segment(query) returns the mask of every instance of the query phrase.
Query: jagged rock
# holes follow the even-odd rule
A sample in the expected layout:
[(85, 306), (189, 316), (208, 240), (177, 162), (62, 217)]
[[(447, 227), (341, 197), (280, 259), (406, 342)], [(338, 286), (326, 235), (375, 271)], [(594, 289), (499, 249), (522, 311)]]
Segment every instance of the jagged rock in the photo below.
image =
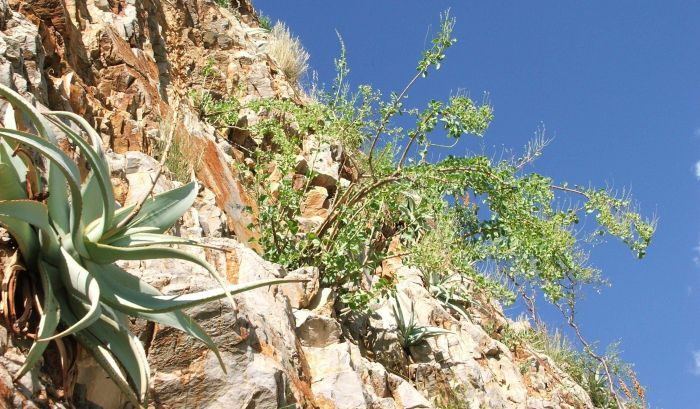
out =
[(224, 213), (216, 205), (216, 199), (213, 193), (209, 189), (204, 189), (195, 202), (194, 208), (197, 212), (198, 222), (202, 229), (202, 234), (206, 237), (222, 237), (226, 231), (226, 219)]
[(363, 390), (363, 385), (359, 375), (356, 370), (351, 356), (354, 346), (348, 343), (333, 344), (323, 348), (309, 347), (303, 347), (311, 371), (312, 379), (311, 388), (316, 397), (316, 402), (321, 409), (364, 409), (368, 407)]
[(288, 273), (290, 277), (297, 277), (309, 280), (308, 281), (286, 285), (281, 288), (281, 290), (288, 298), (291, 306), (296, 309), (308, 307), (311, 301), (316, 295), (319, 289), (319, 272), (317, 267), (304, 267)]
[(405, 409), (432, 409), (433, 405), (422, 395), (407, 381), (391, 373), (388, 377), (388, 381), (393, 397), (396, 402), (398, 407)]
[(303, 140), (303, 153), (308, 167), (313, 173), (312, 185), (324, 187), (330, 190), (335, 188), (339, 178), (339, 163), (334, 161), (332, 152), (331, 143), (324, 141), (322, 136), (314, 136)]
[(111, 380), (109, 376), (95, 360), (84, 350), (80, 350), (76, 365), (76, 384), (74, 401), (78, 407), (85, 407), (89, 408), (93, 407), (110, 408), (127, 408), (134, 407), (115, 385)]
[(303, 155), (297, 155), (295, 159), (295, 164), (294, 168), (296, 173), (303, 175), (305, 175), (309, 170), (309, 168), (307, 160), (305, 156)]
[(307, 218), (316, 217), (326, 218), (328, 215), (328, 210), (326, 204), (328, 197), (328, 192), (325, 187), (317, 186), (307, 192), (302, 208), (302, 215)]
[[(113, 175), (123, 172), (128, 183), (129, 189), (125, 199), (125, 205), (135, 204), (151, 191), (151, 186), (155, 180), (156, 184), (152, 191), (153, 194), (158, 194), (166, 191), (174, 187), (174, 183), (162, 177), (155, 179), (160, 164), (154, 159), (149, 156), (137, 151), (128, 151), (124, 155), (112, 154), (110, 162), (116, 164), (123, 163), (123, 168), (118, 167), (113, 171)], [(123, 160), (118, 158), (123, 155)]]
[[(302, 386), (308, 381), (301, 350), (297, 349), (292, 313), (278, 288), (274, 285), (272, 289), (262, 288), (236, 296), (237, 311), (232, 310), (228, 301), (214, 302), (190, 309), (188, 313), (197, 319), (218, 345), (228, 372), (223, 373), (213, 353), (184, 334), (170, 328), (153, 327), (149, 345), (149, 358), (154, 373), (153, 400), (164, 408), (192, 407), (227, 408), (234, 402), (244, 407), (277, 408), (296, 402), (302, 407), (312, 398)], [(125, 267), (168, 294), (210, 288), (217, 285), (208, 275), (198, 267), (172, 261), (155, 260), (143, 263), (125, 263)], [(204, 240), (208, 244), (228, 251), (207, 253), (219, 272), (224, 272), (230, 282), (242, 282), (279, 276), (283, 273), (276, 266), (261, 259), (255, 253), (233, 240), (220, 238)]]
[(372, 362), (362, 357), (362, 380), (366, 387), (371, 388), (372, 393), (377, 400), (382, 401), (391, 397), (391, 390), (388, 381), (388, 373), (382, 365), (376, 362)]
[(334, 317), (335, 291), (331, 288), (325, 287), (321, 288), (311, 300), (307, 308), (318, 314), (324, 315), (330, 317)]
[[(237, 125), (221, 133), (203, 121), (200, 110), (184, 100), (190, 91), (207, 92), (216, 97), (235, 96), (241, 104), (262, 98), (281, 98), (300, 103), (304, 101), (261, 48), (268, 36), (256, 23), (252, 6), (247, 0), (237, 0), (230, 11), (210, 0), (146, 1), (66, 0), (0, 0), (0, 81), (50, 109), (72, 110), (94, 125), (112, 153), (108, 154), (117, 201), (132, 204), (147, 192), (159, 163), (149, 156), (174, 128), (174, 140), (187, 142), (198, 180), (204, 185), (199, 198), (175, 231), (183, 235), (229, 251), (196, 248), (190, 250), (208, 259), (232, 283), (279, 276), (285, 273), (244, 246), (257, 236), (248, 226), (255, 222), (256, 206), (239, 179), (254, 179), (255, 162), (247, 160), (248, 172), (240, 176), (234, 166), (263, 142), (252, 138), (248, 128), (266, 118), (266, 113), (242, 108)], [(331, 288), (318, 289), (318, 271), (307, 271), (310, 283), (284, 287), (262, 288), (236, 297), (237, 310), (224, 300), (189, 310), (220, 346), (228, 373), (223, 372), (211, 351), (175, 330), (137, 321), (153, 369), (152, 402), (156, 408), (200, 407), (205, 408), (280, 408), (294, 404), (299, 408), (429, 408), (443, 391), (461, 399), (471, 408), (593, 408), (589, 396), (548, 357), (530, 352), (524, 363), (530, 367), (524, 375), (519, 369), (524, 360), (496, 339), (499, 329), (509, 325), (498, 302), (486, 300), (470, 311), (470, 319), (456, 319), (423, 287), (420, 271), (403, 265), (400, 258), (383, 262), (383, 276), (396, 280), (403, 311), (411, 311), (418, 325), (446, 328), (452, 331), (408, 348), (401, 347), (390, 301), (373, 304), (370, 316), (335, 317), (336, 295)], [(317, 228), (327, 214), (327, 202), (336, 192), (336, 184), (346, 187), (358, 176), (341, 163), (349, 153), (330, 137), (305, 137), (300, 155), (296, 159), (294, 176), (270, 170), (270, 184), (291, 176), (294, 189), (301, 192), (311, 185), (300, 220), (305, 232)], [(124, 262), (124, 267), (169, 294), (214, 287), (218, 284), (201, 269), (180, 261)], [(19, 350), (8, 348), (0, 359), (0, 403), (10, 407), (63, 407), (44, 398), (50, 385), (42, 385), (35, 370), (13, 385), (10, 376), (22, 360)], [(122, 407), (116, 389), (90, 358), (82, 357), (79, 363), (80, 403)], [(154, 189), (157, 194), (173, 185), (163, 176)], [(292, 120), (288, 132), (304, 137), (302, 130)], [(402, 253), (397, 243), (392, 243), (392, 254)], [(408, 374), (408, 381), (391, 373)], [(223, 237), (230, 231), (238, 241)], [(495, 331), (483, 331), (488, 322)], [(207, 65), (213, 73), (202, 73)]]
[(298, 310), (293, 313), (296, 321), (296, 332), (303, 346), (308, 347), (314, 347), (321, 348), (339, 342), (342, 331), (340, 325), (335, 319), (306, 310)]
[[(5, 408), (20, 408), (37, 409), (42, 408), (61, 409), (65, 409), (64, 405), (57, 401), (57, 397), (53, 393), (53, 398), (49, 397), (49, 392), (53, 389), (42, 376), (38, 368), (35, 368), (20, 378), (17, 382), (13, 382), (13, 375), (20, 367), (25, 358), (22, 351), (17, 348), (6, 345), (2, 345), (2, 354), (0, 357), (0, 407)], [(3, 344), (8, 338), (7, 331), (0, 327), (0, 336)]]

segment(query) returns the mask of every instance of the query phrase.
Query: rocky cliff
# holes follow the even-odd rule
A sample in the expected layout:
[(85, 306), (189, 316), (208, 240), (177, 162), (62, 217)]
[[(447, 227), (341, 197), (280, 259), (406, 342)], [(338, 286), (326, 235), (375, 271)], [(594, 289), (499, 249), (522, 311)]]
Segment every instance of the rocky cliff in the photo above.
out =
[[(371, 304), (371, 314), (360, 317), (338, 314), (333, 290), (321, 287), (317, 270), (309, 268), (288, 272), (261, 258), (252, 242), (256, 204), (244, 187), (240, 164), (246, 163), (245, 146), (254, 143), (245, 129), (262, 118), (251, 109), (238, 112), (238, 126), (215, 129), (191, 103), (192, 92), (205, 90), (217, 97), (233, 97), (242, 104), (258, 99), (283, 99), (304, 105), (306, 97), (289, 82), (279, 64), (265, 52), (270, 33), (261, 28), (252, 5), (245, 0), (231, 0), (228, 8), (209, 0), (0, 0), (0, 79), (42, 107), (75, 112), (86, 118), (101, 134), (109, 153), (113, 181), (120, 204), (133, 203), (146, 194), (166, 135), (173, 128), (174, 138), (198, 156), (195, 177), (204, 185), (196, 204), (176, 228), (177, 234), (198, 239), (226, 251), (198, 250), (234, 283), (272, 276), (297, 275), (310, 279), (306, 284), (259, 289), (236, 297), (236, 311), (224, 302), (215, 302), (190, 311), (220, 346), (227, 370), (223, 372), (212, 352), (175, 330), (137, 321), (133, 322), (147, 350), (154, 377), (149, 406), (160, 408), (557, 408), (593, 408), (590, 396), (548, 357), (527, 345), (512, 346), (504, 343), (503, 329), (514, 331), (527, 324), (506, 319), (499, 305), (482, 296), (466, 317), (445, 309), (425, 287), (419, 271), (396, 258), (384, 264), (385, 273), (397, 278), (397, 297)], [(62, 397), (69, 394), (77, 407), (121, 408), (129, 404), (87, 354), (78, 354), (72, 392), (55, 385), (46, 366), (13, 383), (10, 375), (23, 359), (22, 351), (3, 341), (0, 362), (0, 402), (7, 407), (71, 407)], [(180, 262), (156, 261), (123, 265), (169, 295), (216, 286), (204, 271)], [(339, 181), (338, 149), (309, 141), (300, 152), (305, 162), (326, 177), (311, 180), (304, 211), (306, 218), (322, 217), (327, 206), (327, 178)], [(416, 324), (444, 329), (445, 333), (406, 348), (398, 341), (396, 307), (412, 313)], [(163, 190), (178, 182), (162, 179), (155, 190)]]

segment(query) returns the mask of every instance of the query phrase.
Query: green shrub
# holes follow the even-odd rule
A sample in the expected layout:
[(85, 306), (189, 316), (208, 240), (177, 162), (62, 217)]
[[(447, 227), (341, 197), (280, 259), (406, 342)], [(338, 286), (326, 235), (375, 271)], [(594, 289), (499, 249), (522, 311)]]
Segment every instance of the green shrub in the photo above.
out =
[[(462, 92), (430, 101), (423, 107), (409, 107), (408, 95), (414, 84), (440, 67), (447, 49), (456, 42), (451, 36), (454, 20), (445, 14), (431, 47), (424, 52), (415, 72), (402, 91), (389, 93), (387, 97), (365, 84), (352, 91), (347, 82), (349, 72), (341, 39), (341, 56), (336, 62), (337, 75), (330, 89), (316, 93), (314, 102), (302, 107), (287, 101), (257, 101), (251, 108), (268, 113), (281, 112), (250, 129), (256, 141), (264, 141), (251, 156), (256, 162), (254, 190), (259, 197), (261, 242), (266, 257), (291, 268), (314, 264), (321, 271), (323, 284), (337, 289), (346, 308), (362, 311), (374, 297), (391, 293), (392, 278), (375, 274), (389, 255), (389, 244), (397, 237), (403, 262), (421, 269), (435, 293), (451, 309), (458, 296), (467, 300), (470, 292), (438, 287), (455, 274), (475, 286), (468, 291), (479, 291), (512, 303), (518, 294), (539, 293), (564, 313), (574, 305), (582, 287), (607, 283), (598, 270), (587, 262), (588, 242), (577, 240), (579, 222), (591, 216), (596, 222), (585, 224), (593, 235), (609, 234), (622, 240), (640, 259), (645, 253), (655, 229), (655, 221), (641, 217), (630, 198), (610, 191), (556, 182), (550, 177), (525, 171), (528, 164), (540, 156), (547, 142), (542, 133), (528, 145), (523, 156), (496, 160), (477, 154), (456, 155), (452, 149), (464, 135), (483, 137), (495, 113), (486, 95), (478, 102)], [(319, 226), (310, 228), (299, 225), (300, 205), (308, 186), (293, 186), (294, 157), (300, 153), (301, 135), (338, 141), (345, 153), (340, 160), (347, 180), (329, 188), (328, 213)], [(270, 168), (283, 177), (273, 191), (266, 188)], [(307, 182), (315, 176), (312, 169), (306, 173)]]
[(271, 31), (273, 26), (270, 17), (265, 15), (261, 13), (259, 13), (258, 20), (260, 27), (264, 29), (269, 32), (270, 31)]
[[(319, 262), (326, 284), (346, 288), (344, 301), (357, 306), (377, 292), (360, 282), (363, 276), (370, 276), (386, 255), (387, 245), (394, 236), (400, 236), (403, 246), (410, 249), (407, 259), (426, 273), (466, 275), (479, 287), (508, 300), (515, 299), (502, 285), (513, 281), (540, 289), (552, 302), (576, 297), (569, 289), (603, 282), (597, 270), (587, 264), (586, 253), (577, 240), (574, 230), (580, 219), (592, 213), (600, 225), (595, 234), (609, 233), (620, 238), (642, 257), (654, 230), (654, 222), (642, 219), (629, 199), (615, 197), (607, 191), (555, 183), (551, 178), (523, 171), (524, 166), (540, 154), (541, 145), (536, 144), (521, 158), (496, 162), (485, 156), (475, 155), (460, 156), (444, 155), (440, 161), (428, 162), (429, 152), (446, 147), (433, 141), (440, 136), (456, 140), (465, 135), (482, 136), (493, 116), (493, 110), (486, 99), (479, 104), (463, 94), (451, 95), (445, 101), (431, 100), (424, 109), (406, 108), (406, 95), (414, 83), (439, 67), (447, 48), (455, 42), (451, 36), (453, 20), (446, 17), (430, 48), (418, 64), (416, 73), (402, 92), (390, 94), (388, 101), (383, 101), (380, 93), (362, 85), (356, 93), (350, 93), (346, 80), (348, 70), (343, 53), (336, 63), (338, 74), (330, 91), (319, 94), (317, 103), (302, 108), (287, 101), (258, 101), (253, 109), (285, 112), (283, 120), (272, 117), (261, 127), (251, 129), (259, 141), (267, 135), (294, 145), (287, 131), (289, 121), (295, 121), (301, 134), (332, 136), (347, 150), (343, 164), (358, 173), (347, 186), (335, 186), (336, 193), (330, 199), (329, 215), (315, 231), (303, 232), (294, 220), (299, 216), (299, 199), (304, 192), (293, 192), (291, 183), (282, 183), (280, 197), (269, 203), (272, 214), (260, 222), (264, 237), (285, 237), (288, 243), (263, 246), (270, 257), (291, 267), (299, 263)], [(289, 164), (299, 152), (298, 146), (289, 146), (276, 154), (255, 157), (261, 169), (273, 163), (283, 176), (295, 172)], [(415, 125), (405, 128), (393, 124), (398, 115), (415, 119)], [(565, 194), (578, 196), (583, 204), (567, 198), (559, 199)], [(433, 259), (437, 256), (415, 257), (431, 253), (440, 254), (438, 263)], [(271, 198), (268, 191), (261, 196)], [(258, 179), (264, 185), (264, 175)]]

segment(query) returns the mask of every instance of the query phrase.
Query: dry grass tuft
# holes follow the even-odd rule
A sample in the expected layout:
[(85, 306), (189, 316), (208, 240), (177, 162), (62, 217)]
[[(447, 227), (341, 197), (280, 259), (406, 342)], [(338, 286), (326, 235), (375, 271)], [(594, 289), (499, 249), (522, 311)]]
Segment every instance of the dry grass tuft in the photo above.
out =
[(308, 69), (309, 54), (303, 47), (300, 41), (297, 37), (293, 37), (285, 24), (281, 22), (277, 22), (272, 28), (269, 41), (266, 46), (266, 53), (275, 61), (292, 84), (298, 84), (299, 80)]

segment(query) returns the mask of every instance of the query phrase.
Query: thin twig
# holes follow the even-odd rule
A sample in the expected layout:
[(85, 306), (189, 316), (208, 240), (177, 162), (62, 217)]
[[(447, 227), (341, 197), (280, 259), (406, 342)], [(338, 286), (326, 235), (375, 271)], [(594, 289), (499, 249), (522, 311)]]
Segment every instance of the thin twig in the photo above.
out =
[(598, 361), (602, 366), (608, 381), (609, 390), (616, 402), (618, 409), (625, 409), (625, 405), (620, 398), (614, 386), (614, 380), (608, 365), (607, 359), (595, 353), (590, 345), (586, 340), (581, 333), (580, 328), (576, 321), (574, 319), (574, 312), (571, 308), (571, 313), (567, 314), (562, 305), (557, 303), (556, 306), (562, 314), (567, 320), (568, 324), (574, 331), (577, 337), (584, 347), (584, 351), (591, 357)]
[(401, 101), (409, 90), (419, 78), (425, 74), (426, 70), (420, 70), (409, 82), (392, 104), (391, 109), (387, 110), (387, 115), (384, 116), (376, 132), (369, 150), (368, 163), (372, 176), (374, 179), (373, 157), (373, 153), (379, 138), (384, 130), (389, 121), (392, 116), (390, 112), (396, 109), (400, 106)]
[(550, 188), (554, 190), (558, 190), (570, 193), (572, 193), (580, 195), (586, 198), (586, 199), (590, 199), (589, 195), (583, 191), (562, 186), (556, 185), (550, 185)]

